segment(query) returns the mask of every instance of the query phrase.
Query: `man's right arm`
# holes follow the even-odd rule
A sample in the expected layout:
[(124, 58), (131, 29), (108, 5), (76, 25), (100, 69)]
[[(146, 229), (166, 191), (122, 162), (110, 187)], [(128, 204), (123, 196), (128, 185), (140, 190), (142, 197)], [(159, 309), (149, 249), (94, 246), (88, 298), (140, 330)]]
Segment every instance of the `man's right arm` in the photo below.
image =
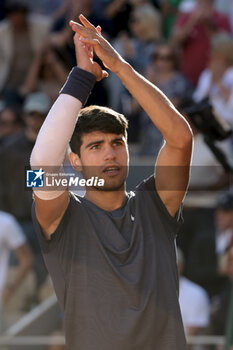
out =
[[(74, 39), (77, 63), (79, 67), (75, 67), (72, 71), (65, 85), (62, 90), (60, 95), (52, 107), (41, 128), (31, 155), (31, 165), (33, 169), (56, 167), (58, 170), (62, 165), (67, 147), (74, 130), (78, 114), (83, 105), (86, 101), (96, 80), (100, 80), (108, 75), (99, 65), (92, 60), (92, 51), (80, 42), (76, 34)], [(69, 203), (69, 195), (68, 190), (58, 189), (52, 190), (38, 190), (34, 191), (36, 217), (47, 239), (56, 230), (66, 210)]]
[[(34, 169), (39, 169), (41, 168), (46, 171), (52, 166), (58, 169), (62, 165), (68, 143), (74, 129), (77, 117), (82, 105), (81, 101), (71, 96), (62, 93), (52, 107), (41, 128), (31, 155), (31, 167)], [(54, 188), (53, 190), (34, 190), (35, 208), (37, 219), (41, 226), (43, 231), (47, 238), (55, 231), (65, 212), (69, 202), (69, 195), (68, 190)]]

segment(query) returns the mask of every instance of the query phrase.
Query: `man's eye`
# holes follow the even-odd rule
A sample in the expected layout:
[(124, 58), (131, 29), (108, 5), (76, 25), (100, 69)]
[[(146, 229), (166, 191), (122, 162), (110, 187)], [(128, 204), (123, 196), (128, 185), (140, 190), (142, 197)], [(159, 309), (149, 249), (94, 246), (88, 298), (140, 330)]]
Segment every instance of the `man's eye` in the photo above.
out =
[(89, 149), (94, 150), (99, 148), (99, 145), (94, 145)]
[(116, 146), (120, 146), (124, 143), (121, 141), (115, 141), (113, 145)]

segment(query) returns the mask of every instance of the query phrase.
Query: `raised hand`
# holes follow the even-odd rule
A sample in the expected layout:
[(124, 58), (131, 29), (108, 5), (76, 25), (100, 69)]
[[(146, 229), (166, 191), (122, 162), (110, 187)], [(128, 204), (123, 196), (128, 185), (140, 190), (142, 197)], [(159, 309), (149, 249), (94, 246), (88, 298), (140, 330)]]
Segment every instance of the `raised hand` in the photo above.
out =
[[(95, 75), (97, 81), (99, 81), (108, 76), (108, 74), (104, 69), (103, 71), (101, 67), (97, 62), (93, 61), (93, 48), (89, 45), (87, 43), (83, 43), (80, 39), (81, 39), (79, 35), (76, 33), (74, 37), (74, 40), (75, 48), (77, 65), (81, 68), (90, 72)], [(97, 31), (101, 33), (101, 28), (97, 26)]]
[(70, 25), (73, 31), (75, 31), (78, 35), (81, 42), (89, 47), (94, 48), (96, 55), (100, 58), (103, 63), (105, 67), (116, 73), (120, 70), (121, 64), (124, 60), (114, 49), (106, 39), (101, 35), (101, 31), (93, 25), (82, 15), (80, 15), (79, 18), (82, 24), (82, 25), (73, 21), (70, 21)]
[(104, 69), (103, 71), (101, 67), (97, 62), (93, 61), (93, 50), (91, 46), (87, 44), (84, 44), (80, 39), (79, 35), (76, 33), (74, 37), (74, 40), (75, 48), (77, 65), (81, 68), (90, 72), (95, 75), (97, 81), (99, 81), (108, 76), (108, 74)]

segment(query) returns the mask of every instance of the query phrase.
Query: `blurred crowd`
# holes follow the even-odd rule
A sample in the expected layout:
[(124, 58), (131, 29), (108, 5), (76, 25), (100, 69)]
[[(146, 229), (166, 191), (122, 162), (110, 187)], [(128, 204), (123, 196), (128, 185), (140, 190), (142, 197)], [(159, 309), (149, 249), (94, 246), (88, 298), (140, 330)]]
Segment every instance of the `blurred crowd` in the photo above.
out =
[[(233, 0), (9, 0), (1, 0), (0, 5), (0, 290), (0, 307), (5, 307), (16, 290), (29, 271), (33, 271), (35, 288), (33, 294), (21, 307), (27, 310), (40, 301), (39, 291), (47, 280), (47, 273), (31, 220), (32, 193), (25, 190), (25, 167), (29, 166), (29, 158), (38, 133), (45, 117), (75, 63), (75, 56), (72, 31), (68, 25), (70, 19), (77, 20), (81, 12), (94, 24), (102, 27), (102, 33), (132, 66), (164, 92), (191, 124), (195, 140), (189, 193), (184, 205), (184, 225), (178, 239), (179, 253), (180, 289), (181, 309), (187, 335), (204, 334), (224, 335), (233, 273), (233, 190), (231, 184), (233, 157), (233, 137), (229, 135), (233, 122)], [(110, 74), (109, 78), (97, 84), (86, 104), (106, 105), (124, 114), (129, 121), (129, 143), (135, 157), (156, 157), (163, 142), (163, 137), (114, 74)], [(15, 277), (10, 285), (6, 281), (8, 264), (16, 270)], [(197, 114), (187, 112), (195, 106), (202, 106)]]

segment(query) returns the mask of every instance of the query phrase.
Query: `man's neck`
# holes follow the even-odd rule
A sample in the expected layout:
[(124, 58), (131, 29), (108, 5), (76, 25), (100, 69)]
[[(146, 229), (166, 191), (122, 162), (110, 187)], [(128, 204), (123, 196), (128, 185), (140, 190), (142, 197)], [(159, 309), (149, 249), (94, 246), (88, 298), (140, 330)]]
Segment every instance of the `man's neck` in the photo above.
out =
[(124, 202), (126, 195), (125, 189), (113, 191), (105, 191), (92, 189), (88, 189), (86, 192), (85, 198), (96, 205), (97, 206), (107, 211), (112, 211), (117, 209), (121, 207)]

